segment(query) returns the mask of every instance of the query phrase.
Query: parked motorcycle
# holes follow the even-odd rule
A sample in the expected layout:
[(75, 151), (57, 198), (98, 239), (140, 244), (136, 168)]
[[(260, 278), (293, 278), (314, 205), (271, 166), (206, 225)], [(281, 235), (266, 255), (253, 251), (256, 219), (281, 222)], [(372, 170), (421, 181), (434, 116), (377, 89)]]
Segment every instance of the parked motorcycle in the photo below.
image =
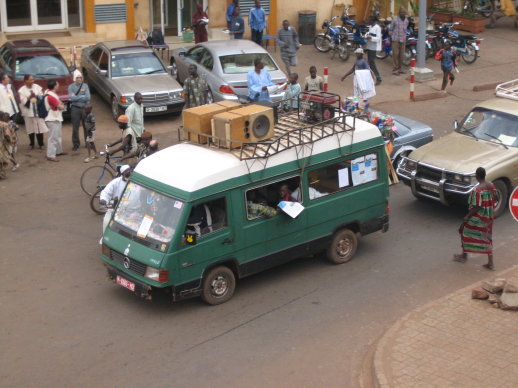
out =
[(492, 16), (496, 9), (495, 0), (467, 0), (464, 2), (463, 11), (465, 13), (478, 13), (484, 17), (489, 18)]
[(348, 59), (349, 55), (347, 33), (347, 29), (342, 26), (334, 26), (332, 25), (338, 16), (334, 16), (331, 20), (325, 20), (322, 27), (326, 32), (317, 34), (314, 39), (314, 45), (317, 50), (321, 52), (329, 52), (331, 49), (338, 53), (339, 57), (344, 61)]
[(467, 64), (471, 64), (475, 62), (478, 57), (479, 45), (482, 39), (479, 38), (474, 35), (461, 34), (454, 29), (456, 25), (460, 25), (462, 22), (455, 22), (450, 24), (446, 23), (438, 28), (438, 33), (441, 40), (441, 49), (445, 40), (450, 40), (452, 47), (462, 58)]

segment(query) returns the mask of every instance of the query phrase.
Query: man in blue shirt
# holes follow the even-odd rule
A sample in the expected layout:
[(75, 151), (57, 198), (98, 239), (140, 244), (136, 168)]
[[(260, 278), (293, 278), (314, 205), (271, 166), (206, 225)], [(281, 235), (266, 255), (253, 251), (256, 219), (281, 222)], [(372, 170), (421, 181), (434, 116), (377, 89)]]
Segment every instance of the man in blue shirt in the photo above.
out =
[(272, 86), (274, 85), (271, 79), (270, 73), (264, 69), (264, 64), (260, 58), (255, 58), (254, 63), (255, 69), (249, 72), (247, 76), (247, 82), (249, 90), (249, 97), (252, 102), (265, 101), (271, 101), (268, 90), (268, 86)]
[[(83, 82), (83, 76), (77, 69), (73, 75), (74, 83), (70, 84), (68, 88), (69, 97), (71, 113), (72, 131), (72, 139), (73, 151), (77, 151), (80, 145), (79, 128), (81, 123), (84, 106), (89, 103), (91, 98), (89, 88), (87, 84)], [(84, 134), (85, 146), (87, 134), (84, 130)]]
[(234, 40), (235, 39), (243, 39), (243, 36), (245, 27), (243, 18), (240, 15), (240, 8), (235, 6), (234, 10), (229, 29), (230, 29), (230, 34), (233, 35)]
[(227, 8), (226, 17), (227, 25), (227, 27), (230, 31), (231, 27), (231, 21), (234, 14), (234, 11), (237, 6), (238, 8), (239, 0), (233, 0), (229, 5)]
[(255, 7), (250, 9), (249, 18), (249, 25), (251, 29), (251, 39), (258, 44), (261, 45), (262, 39), (263, 31), (266, 25), (266, 15), (264, 11), (261, 7), (260, 0), (255, 0)]

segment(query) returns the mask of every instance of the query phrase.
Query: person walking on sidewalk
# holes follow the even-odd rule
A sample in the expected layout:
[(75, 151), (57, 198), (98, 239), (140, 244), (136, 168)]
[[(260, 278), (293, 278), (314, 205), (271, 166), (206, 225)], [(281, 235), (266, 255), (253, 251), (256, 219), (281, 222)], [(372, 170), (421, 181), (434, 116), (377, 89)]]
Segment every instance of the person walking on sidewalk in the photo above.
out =
[[(73, 77), (74, 81), (73, 83), (69, 85), (68, 89), (71, 111), (72, 135), (72, 139), (73, 151), (76, 151), (80, 146), (79, 128), (80, 128), (85, 105), (89, 103), (91, 98), (89, 88), (87, 84), (83, 82), (83, 75), (78, 71), (74, 71)], [(87, 135), (85, 131), (83, 138), (86, 146), (86, 139)]]
[(406, 30), (407, 30), (409, 21), (408, 20), (405, 9), (401, 6), (399, 13), (399, 17), (394, 19), (391, 23), (389, 33), (391, 37), (392, 44), (393, 66), (393, 74), (396, 75), (403, 74), (402, 65), (404, 57), (405, 52), (406, 40)]
[(455, 79), (455, 78), (452, 72), (454, 67), (456, 67), (456, 62), (457, 56), (455, 52), (451, 48), (451, 44), (449, 40), (444, 43), (444, 48), (437, 52), (435, 58), (441, 61), (441, 69), (443, 72), (443, 79), (442, 84), (441, 91), (445, 91), (449, 79), (450, 81), (450, 85), (452, 85)]
[(363, 57), (364, 52), (362, 48), (357, 48), (355, 52), (357, 58), (355, 63), (352, 67), (341, 79), (343, 82), (345, 78), (354, 73), (353, 88), (355, 97), (359, 97), (366, 100), (375, 96), (376, 95), (375, 86), (371, 73), (369, 66)]
[(194, 29), (195, 41), (196, 44), (208, 41), (208, 33), (206, 27), (208, 23), (208, 17), (207, 13), (203, 11), (203, 5), (199, 3), (196, 7), (197, 11), (193, 14), (192, 19), (192, 24)]
[(376, 52), (381, 50), (381, 43), (382, 39), (381, 28), (377, 22), (376, 18), (374, 16), (370, 16), (369, 20), (370, 24), (366, 39), (367, 39), (366, 48), (367, 56), (370, 69), (372, 70), (376, 78), (376, 86), (382, 82), (382, 79), (378, 70), (375, 62), (376, 58)]
[(300, 44), (298, 34), (295, 28), (291, 27), (288, 20), (284, 20), (282, 23), (282, 28), (278, 30), (277, 40), (277, 44), (280, 46), (281, 58), (285, 65), (289, 76), (291, 73), (290, 66), (297, 66), (297, 52), (300, 48)]
[(49, 132), (49, 137), (47, 141), (47, 161), (59, 162), (56, 156), (66, 155), (62, 147), (62, 122), (63, 120), (62, 113), (65, 108), (64, 103), (58, 98), (57, 91), (59, 87), (59, 83), (55, 80), (49, 80), (47, 84), (47, 91), (44, 93), (48, 95), (44, 99), (45, 106), (48, 112), (45, 122)]
[(486, 172), (482, 166), (476, 169), (476, 177), (478, 184), (471, 193), (468, 200), (469, 209), (468, 213), (464, 218), (459, 230), (461, 236), (462, 254), (455, 254), (453, 260), (462, 263), (466, 262), (468, 253), (488, 254), (488, 263), (482, 266), (489, 270), (494, 270), (493, 255), (492, 233), (494, 217), (494, 210), (498, 201), (502, 200), (499, 195), (493, 183), (485, 180)]
[(251, 30), (251, 40), (260, 45), (262, 44), (262, 40), (263, 32), (266, 26), (266, 15), (261, 5), (260, 0), (255, 0), (255, 7), (250, 8), (249, 17), (249, 26)]
[(34, 150), (35, 144), (35, 136), (40, 150), (44, 147), (44, 133), (48, 133), (48, 130), (44, 120), (38, 116), (37, 103), (37, 98), (43, 95), (42, 87), (34, 82), (34, 76), (27, 73), (24, 77), (24, 84), (18, 91), (20, 99), (20, 108), (23, 119), (24, 119), (26, 131), (29, 137), (30, 144), (30, 148)]

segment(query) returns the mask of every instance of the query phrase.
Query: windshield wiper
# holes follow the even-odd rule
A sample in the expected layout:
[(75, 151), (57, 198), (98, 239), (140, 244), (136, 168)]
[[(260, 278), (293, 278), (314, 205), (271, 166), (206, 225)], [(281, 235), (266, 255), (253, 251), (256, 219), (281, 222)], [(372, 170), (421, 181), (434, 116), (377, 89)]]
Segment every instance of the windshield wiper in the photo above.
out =
[(491, 138), (496, 140), (497, 141), (507, 149), (508, 149), (507, 145), (503, 143), (504, 142), (500, 139), (490, 134), (486, 133), (483, 134)]
[(155, 69), (157, 70), (153, 70), (146, 73), (143, 73), (146, 75), (155, 73), (159, 72), (163, 72), (163, 69)]
[(474, 137), (478, 142), (478, 138), (472, 133), (468, 131), (461, 131), (460, 133), (465, 134), (469, 134), (467, 135)]

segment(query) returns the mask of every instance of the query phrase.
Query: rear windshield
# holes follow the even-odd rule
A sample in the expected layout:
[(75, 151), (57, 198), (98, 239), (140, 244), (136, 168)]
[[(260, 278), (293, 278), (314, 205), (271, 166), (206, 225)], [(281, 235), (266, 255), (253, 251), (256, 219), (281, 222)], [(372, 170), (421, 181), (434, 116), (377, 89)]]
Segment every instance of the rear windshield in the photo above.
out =
[(264, 69), (268, 71), (273, 71), (278, 69), (272, 59), (268, 54), (264, 53), (254, 53), (250, 54), (239, 54), (223, 56), (219, 57), (224, 74), (238, 74), (247, 73), (252, 70), (254, 70), (254, 61), (256, 58), (260, 58), (264, 64)]
[(51, 55), (41, 55), (17, 57), (15, 65), (15, 80), (23, 80), (25, 74), (33, 75), (35, 79), (44, 79), (66, 77), (70, 75), (70, 71), (60, 55), (58, 54)]
[(166, 73), (166, 70), (157, 56), (151, 52), (144, 52), (142, 53), (122, 54), (116, 55), (112, 55), (111, 67), (112, 77), (131, 76), (152, 74), (161, 73)]

